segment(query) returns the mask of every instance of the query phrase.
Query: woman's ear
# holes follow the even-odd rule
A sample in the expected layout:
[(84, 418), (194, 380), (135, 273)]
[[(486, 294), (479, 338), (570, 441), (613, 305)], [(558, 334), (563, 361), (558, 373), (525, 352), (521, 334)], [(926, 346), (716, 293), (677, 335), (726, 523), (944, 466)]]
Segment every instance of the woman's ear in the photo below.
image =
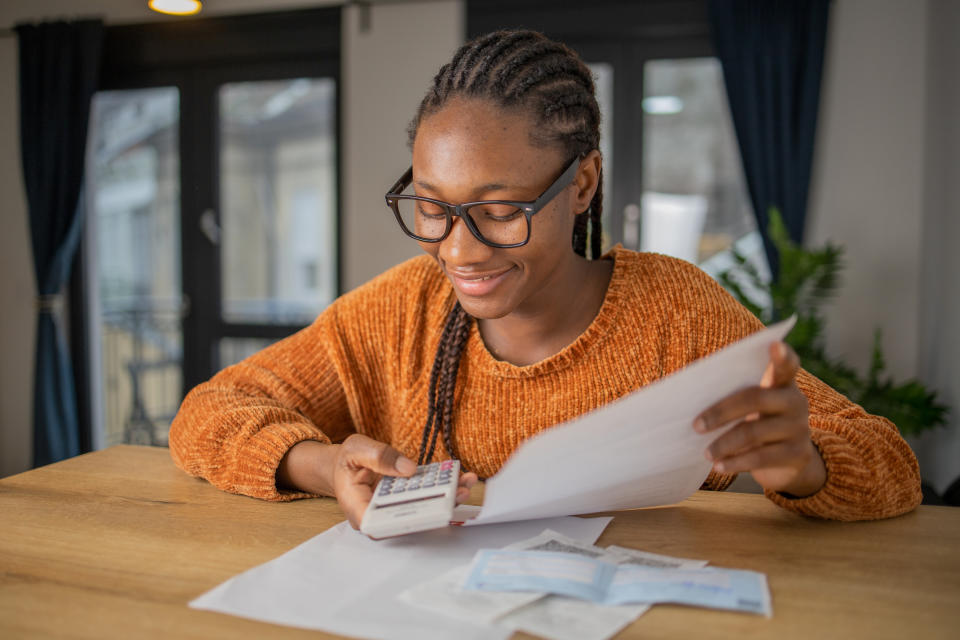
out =
[(579, 169), (574, 180), (576, 188), (573, 211), (578, 214), (585, 212), (589, 207), (599, 184), (602, 162), (602, 157), (599, 150), (593, 149), (581, 160)]

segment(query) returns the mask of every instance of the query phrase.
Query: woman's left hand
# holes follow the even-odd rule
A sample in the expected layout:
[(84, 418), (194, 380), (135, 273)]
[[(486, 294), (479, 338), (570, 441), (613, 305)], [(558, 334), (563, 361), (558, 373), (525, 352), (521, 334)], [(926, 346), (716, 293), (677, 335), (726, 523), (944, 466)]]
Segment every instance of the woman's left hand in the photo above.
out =
[(757, 482), (766, 489), (801, 497), (812, 495), (822, 487), (826, 479), (826, 467), (810, 436), (807, 399), (794, 382), (800, 365), (797, 354), (784, 342), (777, 342), (770, 347), (771, 360), (760, 385), (737, 392), (723, 399), (700, 414), (694, 423), (694, 430), (704, 434), (731, 423), (737, 423), (711, 443), (704, 455), (714, 463), (713, 468), (716, 472), (728, 474), (749, 471)]

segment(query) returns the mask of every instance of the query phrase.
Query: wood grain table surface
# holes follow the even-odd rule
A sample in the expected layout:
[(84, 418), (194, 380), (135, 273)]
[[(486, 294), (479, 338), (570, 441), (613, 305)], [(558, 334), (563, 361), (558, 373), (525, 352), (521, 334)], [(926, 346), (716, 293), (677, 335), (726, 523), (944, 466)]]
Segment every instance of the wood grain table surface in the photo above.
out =
[[(333, 637), (322, 633), (271, 625), (186, 607), (190, 600), (238, 573), (272, 559), (343, 520), (335, 500), (326, 498), (283, 503), (270, 503), (222, 492), (176, 469), (166, 449), (120, 445), (0, 480), (0, 638), (41, 637), (108, 638), (254, 638)], [(676, 506), (616, 513), (597, 545), (617, 544), (658, 553), (708, 560), (713, 565), (759, 571), (767, 574), (773, 598), (774, 618), (658, 604), (616, 637), (620, 638), (960, 638), (960, 508), (922, 507), (902, 517), (875, 522), (839, 523), (802, 518), (780, 509), (759, 495), (700, 491)]]

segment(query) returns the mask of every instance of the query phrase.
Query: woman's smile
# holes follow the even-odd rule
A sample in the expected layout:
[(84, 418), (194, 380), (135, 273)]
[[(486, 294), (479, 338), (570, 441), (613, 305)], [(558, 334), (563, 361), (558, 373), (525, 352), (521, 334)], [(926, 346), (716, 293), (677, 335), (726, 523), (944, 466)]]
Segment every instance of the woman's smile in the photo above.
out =
[(486, 296), (494, 292), (512, 273), (516, 267), (512, 266), (504, 269), (481, 271), (456, 270), (445, 266), (444, 269), (452, 283), (459, 293), (467, 296), (476, 297)]

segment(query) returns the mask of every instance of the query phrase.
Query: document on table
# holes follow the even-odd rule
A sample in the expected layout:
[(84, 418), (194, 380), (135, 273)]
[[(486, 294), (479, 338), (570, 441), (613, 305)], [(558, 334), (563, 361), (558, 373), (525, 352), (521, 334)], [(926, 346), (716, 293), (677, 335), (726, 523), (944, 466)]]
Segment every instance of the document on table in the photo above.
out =
[(665, 505), (681, 501), (699, 488), (712, 467), (702, 454), (719, 432), (698, 435), (691, 426), (697, 414), (731, 393), (759, 383), (769, 361), (769, 345), (784, 338), (795, 322), (794, 317), (751, 335), (693, 363), (682, 370), (570, 422), (551, 428), (524, 442), (486, 484), (484, 505), (477, 516), (464, 524), (471, 525)]
[(568, 552), (485, 549), (478, 551), (464, 586), (464, 590), (546, 593), (557, 594), (606, 605), (673, 603), (739, 611), (772, 616), (771, 600), (765, 576), (761, 573), (712, 567), (692, 569), (674, 568), (657, 568), (610, 562), (604, 559)]
[[(529, 522), (515, 522), (475, 528), (453, 527), (375, 541), (354, 530), (345, 521), (275, 559), (232, 578), (192, 601), (189, 606), (273, 623), (326, 631), (354, 637), (421, 640), (457, 638), (461, 640), (506, 640), (512, 633), (509, 628), (486, 623), (483, 619), (461, 620), (439, 616), (424, 616), (423, 611), (400, 601), (397, 596), (408, 587), (432, 580), (457, 566), (468, 566), (476, 551), (482, 548), (502, 547), (533, 536), (548, 527), (584, 544), (595, 542), (610, 521), (610, 517), (592, 518), (563, 517)], [(501, 594), (488, 594), (493, 600)], [(520, 594), (519, 607), (526, 594)]]
[[(436, 579), (413, 586), (399, 595), (400, 601), (439, 615), (461, 619), (468, 623), (480, 621), (530, 633), (551, 640), (607, 640), (650, 608), (647, 604), (607, 606), (561, 596), (532, 592), (495, 592), (468, 590), (463, 587), (472, 567), (468, 564), (454, 569)], [(615, 546), (602, 548), (565, 536), (557, 531), (545, 530), (540, 535), (506, 546), (505, 550), (554, 551), (577, 554), (629, 566), (647, 566), (661, 568), (699, 568), (706, 565), (705, 561), (671, 557)]]

